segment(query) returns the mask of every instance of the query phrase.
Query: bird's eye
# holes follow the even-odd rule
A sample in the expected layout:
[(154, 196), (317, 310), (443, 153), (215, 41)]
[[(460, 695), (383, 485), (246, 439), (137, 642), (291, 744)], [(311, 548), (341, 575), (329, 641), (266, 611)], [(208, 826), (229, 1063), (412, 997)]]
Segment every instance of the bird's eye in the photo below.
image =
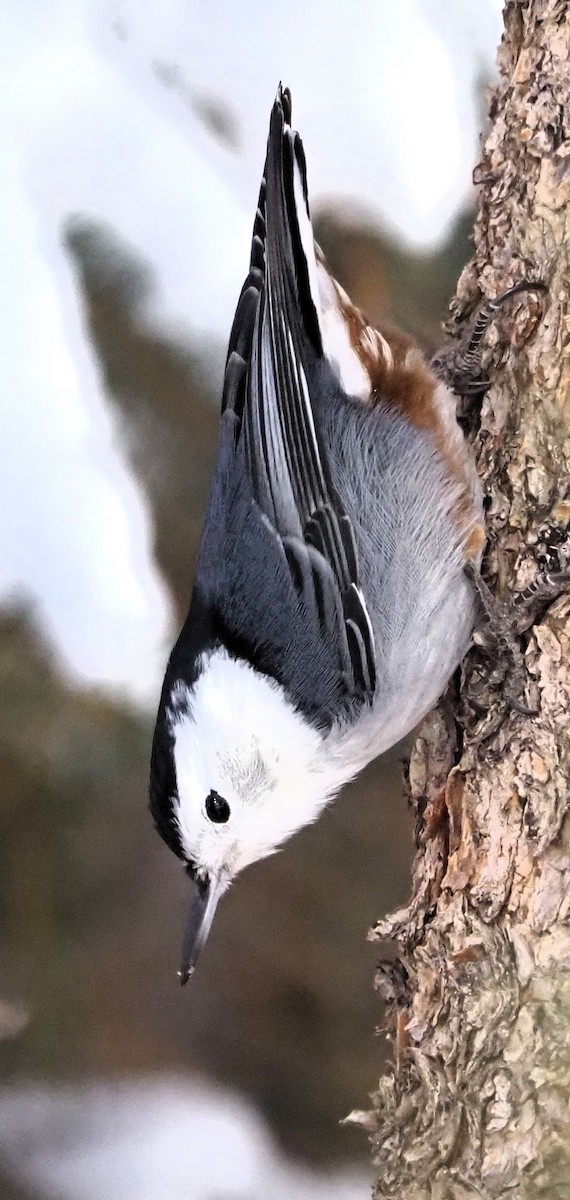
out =
[(208, 795), (205, 802), (206, 813), (209, 819), (215, 823), (225, 823), (229, 820), (230, 814), (230, 807), (227, 801), (215, 791), (213, 789)]

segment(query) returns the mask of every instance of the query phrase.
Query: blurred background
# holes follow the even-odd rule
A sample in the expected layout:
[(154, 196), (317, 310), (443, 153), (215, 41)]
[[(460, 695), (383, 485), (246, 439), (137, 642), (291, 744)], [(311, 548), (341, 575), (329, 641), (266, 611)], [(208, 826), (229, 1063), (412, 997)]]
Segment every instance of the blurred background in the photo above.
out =
[(356, 0), (327, 4), (320, 0), (206, 0), (1, 0), (0, 214), (1, 405), (0, 494), (0, 1200), (301, 1200), (361, 1200), (371, 1177), (365, 1136), (338, 1123), (353, 1107), (365, 1108), (388, 1050), (375, 1032), (383, 1017), (373, 986), (375, 952), (365, 936), (375, 917), (406, 900), (414, 835), (401, 793), (398, 753), (372, 767), (315, 826), (298, 835), (280, 854), (248, 871), (223, 903), (196, 977), (181, 991), (175, 975), (190, 886), (180, 866), (155, 835), (147, 811), (147, 772), (153, 717), (166, 656), (188, 605), (194, 558), (215, 448), (225, 344), (246, 267), (270, 108), (279, 78), (292, 88), (295, 121), (305, 141), (316, 233), (339, 280), (372, 319), (389, 314), (433, 349), (469, 245), (473, 200), (470, 181), (501, 24), (500, 0)]

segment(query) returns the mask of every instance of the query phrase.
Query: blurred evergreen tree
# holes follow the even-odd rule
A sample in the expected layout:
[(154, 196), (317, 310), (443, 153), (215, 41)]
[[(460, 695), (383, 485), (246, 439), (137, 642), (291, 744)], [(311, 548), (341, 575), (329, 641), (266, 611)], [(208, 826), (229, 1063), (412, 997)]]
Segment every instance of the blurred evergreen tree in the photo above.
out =
[(187, 613), (195, 558), (217, 439), (217, 399), (206, 360), (222, 363), (222, 346), (202, 346), (200, 353), (191, 346), (190, 339), (160, 332), (147, 316), (153, 293), (150, 268), (106, 226), (78, 218), (69, 221), (63, 235), (73, 261), (84, 302), (87, 331), (102, 373), (105, 393), (119, 419), (118, 429), (132, 468), (142, 484), (148, 500), (153, 529), (153, 556), (168, 584), (179, 622)]

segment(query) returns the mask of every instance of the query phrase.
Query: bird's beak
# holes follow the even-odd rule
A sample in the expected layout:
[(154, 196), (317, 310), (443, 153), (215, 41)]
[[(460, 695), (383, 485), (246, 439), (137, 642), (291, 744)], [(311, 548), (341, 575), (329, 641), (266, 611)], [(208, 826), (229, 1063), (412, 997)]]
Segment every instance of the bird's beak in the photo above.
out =
[(218, 878), (213, 877), (197, 880), (195, 893), (192, 900), (184, 935), (181, 966), (178, 973), (182, 986), (186, 983), (193, 972), (200, 952), (208, 936), (219, 899), (225, 889)]

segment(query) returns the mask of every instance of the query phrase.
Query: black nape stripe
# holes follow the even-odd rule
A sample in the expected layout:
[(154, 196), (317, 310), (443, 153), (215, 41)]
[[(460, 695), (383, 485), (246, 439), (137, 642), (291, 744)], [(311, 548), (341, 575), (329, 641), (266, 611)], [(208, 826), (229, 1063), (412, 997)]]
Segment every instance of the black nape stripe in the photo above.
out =
[(184, 856), (178, 824), (174, 812), (174, 803), (177, 797), (177, 784), (173, 750), (173, 738), (167, 726), (164, 708), (161, 704), (154, 735), (151, 756), (149, 799), (150, 810), (157, 830), (167, 845), (182, 860)]

